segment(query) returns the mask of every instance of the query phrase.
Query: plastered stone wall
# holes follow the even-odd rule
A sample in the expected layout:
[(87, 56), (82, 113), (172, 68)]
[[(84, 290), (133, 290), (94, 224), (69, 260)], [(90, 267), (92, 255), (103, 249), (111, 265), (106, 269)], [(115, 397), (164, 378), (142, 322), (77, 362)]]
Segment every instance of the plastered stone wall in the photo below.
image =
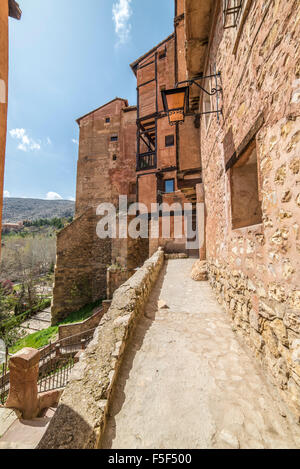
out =
[[(208, 127), (201, 120), (201, 149), (207, 218), (206, 239), (206, 249), (210, 281), (219, 299), (231, 316), (238, 331), (242, 333), (264, 363), (289, 402), (300, 416), (300, 254), (300, 119), (299, 115), (300, 97), (300, 49), (299, 42), (300, 20), (300, 3), (296, 1), (270, 0), (255, 0), (247, 3), (250, 8), (243, 27), (239, 29), (239, 40), (236, 29), (223, 30), (222, 2), (216, 3), (216, 12), (206, 64), (206, 74), (216, 64), (217, 71), (221, 71), (223, 92), (222, 100), (223, 116), (219, 125), (213, 116)], [(231, 155), (224, 151), (224, 140), (228, 132), (232, 131), (232, 153), (241, 147), (251, 129), (256, 129), (254, 136), (257, 150), (259, 194), (262, 208), (262, 224), (232, 230), (230, 171), (225, 171), (225, 164)]]
[(106, 298), (106, 271), (111, 259), (111, 239), (102, 240), (97, 236), (96, 227), (99, 220), (94, 209), (92, 208), (85, 212), (71, 224), (61, 231), (57, 237), (57, 258), (55, 272), (55, 281), (53, 295), (53, 300), (51, 312), (52, 316), (52, 323), (55, 324), (60, 320), (65, 319), (70, 313), (79, 309), (87, 304)]
[(101, 447), (101, 438), (104, 432), (106, 419), (110, 404), (110, 399), (122, 360), (124, 351), (130, 336), (134, 331), (136, 321), (143, 312), (147, 300), (164, 262), (164, 251), (159, 250), (124, 284), (115, 292), (111, 306), (107, 313), (102, 319), (95, 333), (93, 341), (89, 345), (86, 351), (82, 354), (79, 362), (73, 370), (70, 381), (64, 392), (56, 412), (50, 423), (48, 428), (38, 447), (40, 449), (93, 449)]

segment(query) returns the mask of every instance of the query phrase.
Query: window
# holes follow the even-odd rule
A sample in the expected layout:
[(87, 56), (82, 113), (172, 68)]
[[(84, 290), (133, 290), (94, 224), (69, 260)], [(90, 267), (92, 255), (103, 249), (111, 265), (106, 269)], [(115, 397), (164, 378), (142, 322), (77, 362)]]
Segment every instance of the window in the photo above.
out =
[(169, 135), (165, 137), (165, 146), (168, 147), (174, 146), (174, 135)]
[(117, 155), (113, 155), (113, 161), (116, 161), (117, 159)]
[(173, 193), (175, 190), (175, 180), (173, 179), (169, 179), (164, 181), (164, 192), (167, 193)]
[(232, 222), (233, 229), (236, 229), (262, 223), (262, 215), (261, 200), (259, 188), (257, 155), (255, 138), (233, 165), (230, 170), (231, 196)]
[(159, 60), (163, 60), (162, 59), (166, 58), (166, 48), (165, 50), (159, 53)]
[(110, 123), (110, 117), (107, 117), (105, 120), (106, 123)]
[(110, 140), (112, 141), (110, 142), (117, 142), (118, 140), (118, 136), (116, 135), (112, 136), (111, 136)]

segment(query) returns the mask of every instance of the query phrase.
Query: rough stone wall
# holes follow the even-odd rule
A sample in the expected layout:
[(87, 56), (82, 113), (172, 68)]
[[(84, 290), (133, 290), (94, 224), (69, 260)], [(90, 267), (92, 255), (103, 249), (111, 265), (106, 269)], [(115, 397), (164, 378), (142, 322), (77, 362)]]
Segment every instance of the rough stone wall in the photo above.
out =
[[(219, 124), (213, 116), (208, 127), (201, 121), (201, 148), (207, 217), (206, 246), (210, 281), (236, 325), (266, 364), (289, 402), (293, 403), (300, 415), (300, 291), (299, 286), (300, 208), (300, 119), (299, 115), (300, 93), (300, 52), (299, 41), (300, 19), (300, 5), (298, 1), (270, 0), (253, 0), (244, 24), (240, 28), (224, 31), (222, 23), (222, 10), (220, 2), (211, 39), (206, 67), (206, 74), (216, 62), (217, 71), (221, 71), (223, 92), (223, 118)], [(255, 126), (259, 189), (262, 207), (262, 224), (232, 230), (230, 171), (225, 171), (225, 164), (233, 153), (241, 147), (247, 135)], [(232, 151), (228, 155), (228, 145), (224, 144), (225, 136), (232, 132)]]
[(115, 291), (124, 283), (135, 273), (134, 269), (130, 270), (126, 268), (122, 268), (117, 266), (112, 266), (107, 269), (107, 299), (111, 299), (112, 298)]
[(112, 262), (111, 260), (112, 265), (117, 265), (123, 268), (131, 270), (142, 266), (149, 257), (149, 238), (140, 238), (135, 239), (130, 236), (128, 230), (131, 222), (135, 222), (135, 216), (131, 215), (127, 215), (127, 220), (119, 221), (117, 228), (117, 232), (123, 231), (123, 227), (125, 222), (127, 225), (127, 238), (123, 238), (119, 237), (112, 239), (112, 255), (111, 253)]
[(102, 319), (92, 341), (85, 352), (81, 356), (80, 360), (73, 370), (70, 381), (64, 392), (56, 412), (50, 423), (48, 428), (38, 447), (40, 449), (92, 449), (101, 447), (101, 438), (104, 432), (106, 419), (110, 404), (110, 398), (128, 340), (134, 329), (138, 317), (143, 313), (146, 302), (159, 274), (164, 262), (164, 251), (158, 251), (147, 261), (141, 269), (116, 291), (110, 308), (107, 313)]
[[(135, 201), (135, 183), (136, 179), (135, 170), (136, 144), (136, 107), (128, 107), (127, 101), (118, 98), (78, 120), (80, 127), (80, 136), (77, 180), (76, 213), (74, 222), (59, 234), (57, 242), (57, 263), (55, 271), (55, 282), (53, 294), (52, 319), (54, 323), (65, 317), (71, 312), (87, 304), (106, 296), (106, 269), (112, 262), (113, 257), (116, 253), (112, 254), (112, 240), (101, 240), (97, 237), (96, 230), (97, 225), (96, 208), (100, 203), (113, 203), (118, 210), (119, 195), (128, 195), (128, 203)], [(117, 141), (111, 141), (111, 137), (117, 137)]]
[(107, 239), (103, 240), (99, 239), (96, 233), (97, 217), (94, 209), (92, 208), (85, 212), (71, 224), (61, 231), (57, 237), (57, 259), (55, 271), (55, 282), (53, 294), (52, 312), (52, 323), (55, 324), (60, 320), (66, 318), (70, 313), (79, 309), (85, 305), (106, 297), (106, 270), (111, 261), (111, 240)]
[(89, 332), (95, 328), (99, 325), (100, 321), (111, 305), (109, 301), (104, 301), (101, 307), (97, 308), (92, 316), (84, 321), (78, 323), (68, 324), (64, 324), (59, 326), (59, 340), (69, 338), (85, 332)]
[(7, 119), (8, 75), (8, 1), (2, 1), (0, 4), (0, 255), (1, 253), (1, 234), (2, 218), (3, 202), (4, 180), (4, 173), (5, 155), (6, 141)]
[[(96, 207), (101, 203), (113, 203), (118, 204), (118, 195), (132, 195), (133, 187), (136, 180), (135, 169), (136, 147), (136, 108), (130, 108), (125, 100), (118, 98), (78, 120), (80, 128), (79, 151), (77, 174), (76, 217), (91, 207)], [(111, 141), (111, 137), (117, 137), (118, 141)], [(110, 118), (110, 122), (105, 121)]]

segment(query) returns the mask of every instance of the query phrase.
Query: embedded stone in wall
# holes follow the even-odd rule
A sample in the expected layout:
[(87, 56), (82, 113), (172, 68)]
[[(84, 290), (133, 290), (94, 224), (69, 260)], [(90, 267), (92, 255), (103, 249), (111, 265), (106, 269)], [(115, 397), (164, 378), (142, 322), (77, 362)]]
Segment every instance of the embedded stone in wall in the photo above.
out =
[(191, 274), (191, 278), (196, 281), (207, 281), (208, 279), (207, 266), (207, 262), (205, 261), (196, 261), (194, 265), (193, 266)]

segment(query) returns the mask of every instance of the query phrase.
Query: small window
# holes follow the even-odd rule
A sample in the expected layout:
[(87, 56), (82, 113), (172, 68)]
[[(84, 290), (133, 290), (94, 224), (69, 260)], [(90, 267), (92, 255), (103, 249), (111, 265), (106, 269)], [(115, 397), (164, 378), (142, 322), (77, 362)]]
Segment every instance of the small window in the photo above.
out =
[(242, 153), (238, 159), (233, 165), (230, 170), (231, 196), (232, 222), (233, 229), (236, 229), (262, 223), (262, 207), (259, 187), (256, 143), (254, 139), (246, 150)]
[(175, 192), (175, 180), (173, 179), (169, 179), (164, 181), (164, 192), (167, 193), (171, 193)]
[(160, 53), (159, 54), (159, 60), (161, 60), (165, 58), (166, 58), (166, 50), (165, 50)]
[(106, 123), (110, 123), (110, 117), (107, 117), (105, 120)]
[(117, 161), (117, 155), (113, 155), (113, 161)]
[(110, 142), (117, 142), (118, 140), (118, 136), (116, 135), (112, 136), (111, 136), (110, 140), (112, 141)]
[(170, 136), (166, 136), (165, 139), (165, 146), (168, 147), (174, 146), (174, 135), (168, 135)]

